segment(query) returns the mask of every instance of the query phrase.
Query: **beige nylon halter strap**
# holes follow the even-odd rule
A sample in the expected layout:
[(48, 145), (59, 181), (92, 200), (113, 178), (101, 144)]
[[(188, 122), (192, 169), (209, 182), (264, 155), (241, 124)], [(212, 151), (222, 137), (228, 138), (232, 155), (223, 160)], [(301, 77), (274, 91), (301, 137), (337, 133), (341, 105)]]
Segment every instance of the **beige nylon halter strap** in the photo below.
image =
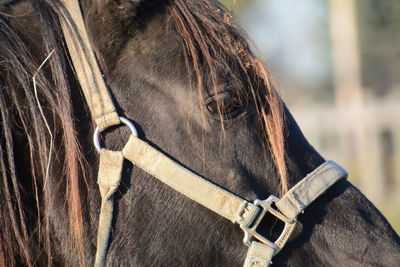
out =
[(62, 0), (67, 12), (64, 12), (64, 17), (60, 19), (65, 39), (74, 68), (83, 92), (90, 109), (92, 117), (101, 131), (108, 127), (120, 124), (120, 121), (114, 105), (111, 99), (107, 88), (98, 65), (85, 28), (79, 4), (77, 0)]
[[(272, 257), (280, 251), (288, 240), (296, 224), (297, 215), (329, 187), (340, 179), (347, 177), (346, 171), (332, 161), (327, 161), (301, 181), (279, 200), (277, 197), (271, 196), (266, 200), (256, 200), (251, 203), (199, 176), (172, 160), (167, 156), (138, 138), (132, 135), (122, 151), (112, 151), (105, 149), (100, 149), (100, 158), (98, 180), (102, 200), (99, 221), (95, 266), (104, 266), (111, 229), (111, 224), (114, 204), (113, 195), (120, 183), (123, 160), (126, 159), (177, 191), (218, 214), (240, 225), (245, 234), (244, 243), (250, 247), (245, 262), (245, 266), (269, 266)], [(128, 124), (126, 118), (119, 118), (113, 104), (97, 63), (86, 32), (79, 5), (78, 0), (60, 0), (65, 4), (64, 17), (60, 18), (61, 24), (70, 55), (79, 81), (94, 119), (100, 131), (122, 122)], [(267, 211), (285, 223), (285, 227), (279, 238), (273, 242), (257, 233), (257, 228)], [(279, 210), (273, 209), (273, 203)], [(134, 125), (129, 126), (134, 130)]]
[[(64, 4), (63, 17), (59, 17), (64, 36), (68, 49), (77, 77), (94, 120), (98, 128), (101, 131), (111, 126), (120, 124), (120, 120), (110, 96), (98, 65), (85, 28), (78, 0), (60, 0)], [(122, 152), (118, 151), (110, 151), (102, 148), (100, 155), (98, 182), (102, 200), (99, 218), (99, 223), (97, 239), (97, 248), (95, 258), (95, 266), (104, 266), (108, 246), (108, 242), (110, 235), (114, 204), (113, 197), (120, 183), (123, 160)]]
[(167, 185), (191, 199), (220, 215), (236, 223), (247, 226), (252, 222), (259, 211), (258, 207), (222, 188), (199, 176), (182, 166), (178, 164), (159, 151), (138, 138), (131, 136), (125, 147), (122, 151), (123, 156), (135, 165)]

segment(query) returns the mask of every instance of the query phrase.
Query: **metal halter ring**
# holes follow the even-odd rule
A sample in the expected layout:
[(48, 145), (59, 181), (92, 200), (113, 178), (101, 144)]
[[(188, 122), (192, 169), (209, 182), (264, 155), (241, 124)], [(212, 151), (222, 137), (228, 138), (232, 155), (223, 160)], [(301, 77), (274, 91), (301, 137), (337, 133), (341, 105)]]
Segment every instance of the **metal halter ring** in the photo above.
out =
[[(137, 131), (135, 127), (132, 123), (131, 121), (124, 117), (119, 117), (119, 118), (121, 122), (129, 127), (133, 135), (136, 137), (138, 136)], [(100, 131), (99, 127), (96, 127), (95, 132), (94, 130), (93, 141), (94, 145), (97, 151), (100, 152), (102, 149), (100, 145), (99, 139), (99, 135)]]

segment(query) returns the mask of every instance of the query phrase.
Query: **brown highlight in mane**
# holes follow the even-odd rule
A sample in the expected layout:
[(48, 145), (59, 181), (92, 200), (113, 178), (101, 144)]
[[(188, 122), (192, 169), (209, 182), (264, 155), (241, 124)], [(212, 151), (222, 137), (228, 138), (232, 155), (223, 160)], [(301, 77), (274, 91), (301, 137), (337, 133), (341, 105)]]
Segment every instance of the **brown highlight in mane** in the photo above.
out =
[[(0, 236), (1, 240), (0, 251), (0, 266), (13, 266), (17, 265), (32, 266), (47, 260), (47, 265), (52, 265), (49, 216), (56, 213), (53, 208), (59, 208), (52, 204), (54, 196), (60, 194), (66, 196), (66, 211), (70, 219), (71, 251), (77, 252), (80, 258), (84, 260), (82, 210), (79, 183), (86, 178), (82, 167), (83, 161), (77, 141), (76, 128), (67, 77), (64, 51), (57, 13), (61, 10), (56, 1), (33, 1), (32, 9), (29, 2), (15, 3), (12, 9), (0, 14), (0, 70), (0, 145), (0, 170), (1, 174), (0, 187), (2, 193), (0, 197)], [(58, 155), (52, 159), (49, 181), (56, 186), (56, 192), (50, 191), (49, 186), (44, 187), (50, 137), (47, 133), (43, 119), (40, 114), (33, 90), (32, 78), (41, 63), (34, 60), (29, 42), (21, 29), (26, 26), (19, 18), (30, 15), (29, 20), (36, 19), (44, 42), (44, 53), (50, 53), (54, 48), (55, 52), (46, 66), (47, 71), (38, 72), (36, 81), (40, 102), (46, 111), (46, 118), (49, 123), (57, 144), (53, 152), (57, 151)], [(19, 149), (27, 150), (25, 165), (21, 165), (21, 155), (15, 146), (20, 145)], [(31, 188), (32, 193), (26, 192), (25, 186)], [(30, 182), (25, 175), (30, 176), (32, 180)], [(34, 41), (41, 44), (41, 39)]]
[[(211, 75), (211, 81), (215, 92), (217, 92), (217, 76), (216, 71), (220, 66), (229, 73), (236, 82), (240, 78), (236, 76), (228, 61), (233, 59), (239, 64), (247, 80), (257, 111), (260, 123), (264, 131), (265, 139), (280, 178), (280, 195), (288, 191), (287, 172), (285, 160), (284, 116), (282, 101), (270, 75), (260, 60), (255, 57), (250, 50), (246, 40), (241, 36), (240, 32), (231, 15), (217, 1), (205, 1), (201, 0), (188, 3), (182, 0), (175, 0), (167, 7), (175, 23), (177, 30), (181, 37), (185, 52), (186, 63), (189, 69), (194, 68), (201, 102), (202, 101), (204, 78), (202, 67), (205, 66), (207, 73)], [(219, 103), (218, 110), (222, 119), (221, 111), (223, 103)], [(259, 82), (265, 90), (256, 90)]]

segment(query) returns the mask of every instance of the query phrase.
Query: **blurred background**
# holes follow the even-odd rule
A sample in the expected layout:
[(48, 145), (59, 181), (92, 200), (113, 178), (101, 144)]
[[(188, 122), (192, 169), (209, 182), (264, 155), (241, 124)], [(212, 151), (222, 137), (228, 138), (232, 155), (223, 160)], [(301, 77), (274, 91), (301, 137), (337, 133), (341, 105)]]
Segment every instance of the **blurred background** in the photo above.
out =
[(359, 188), (383, 213), (387, 217), (394, 228), (400, 235), (400, 0), (222, 0), (232, 12), (255, 45), (255, 51), (264, 61), (279, 83), (283, 98), (311, 144), (327, 159), (332, 159), (346, 168), (350, 172), (349, 180)]

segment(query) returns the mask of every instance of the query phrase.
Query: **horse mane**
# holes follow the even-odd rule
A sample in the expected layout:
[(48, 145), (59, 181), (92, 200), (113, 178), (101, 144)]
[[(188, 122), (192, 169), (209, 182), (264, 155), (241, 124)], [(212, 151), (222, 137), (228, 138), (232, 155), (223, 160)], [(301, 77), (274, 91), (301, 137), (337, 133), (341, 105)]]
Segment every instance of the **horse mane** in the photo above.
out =
[[(10, 16), (5, 10), (0, 10), (0, 141), (1, 145), (0, 154), (0, 240), (0, 266), (12, 266), (21, 264), (32, 266), (39, 260), (47, 259), (48, 265), (52, 262), (50, 240), (49, 217), (52, 211), (51, 199), (54, 192), (50, 192), (49, 187), (45, 187), (46, 165), (48, 161), (50, 140), (33, 91), (32, 76), (36, 73), (41, 62), (37, 62), (32, 55), (29, 41), (23, 39), (16, 28), (10, 24)], [(215, 88), (217, 83), (217, 69), (222, 68), (227, 70), (236, 82), (244, 78), (234, 76), (235, 71), (226, 60), (236, 61), (245, 79), (259, 116), (259, 121), (263, 128), (266, 144), (269, 148), (281, 181), (281, 192), (287, 191), (287, 185), (284, 143), (284, 127), (282, 102), (270, 75), (263, 65), (250, 51), (247, 41), (242, 37), (239, 29), (228, 12), (216, 1), (195, 0), (195, 1), (171, 0), (165, 2), (167, 11), (172, 18), (177, 32), (181, 37), (185, 52), (186, 63), (195, 73), (195, 77), (201, 97), (205, 78), (202, 73), (206, 69)], [(48, 65), (46, 74), (38, 73), (36, 80), (40, 101), (47, 111), (46, 116), (57, 141), (54, 150), (64, 155), (58, 159), (64, 166), (60, 173), (53, 169), (50, 173), (54, 176), (49, 178), (65, 197), (70, 229), (70, 236), (82, 260), (84, 257), (82, 207), (80, 195), (85, 175), (83, 169), (84, 161), (77, 139), (77, 121), (74, 122), (71, 95), (67, 73), (67, 65), (64, 44), (58, 17), (62, 7), (55, 0), (30, 0), (32, 9), (43, 39), (46, 53), (54, 52)], [(29, 158), (22, 160), (19, 150), (29, 150)], [(105, 5), (108, 0), (96, 0), (93, 5)], [(39, 244), (38, 249), (32, 252), (31, 243)], [(26, 181), (23, 170), (34, 179)], [(15, 147), (22, 140), (26, 147)], [(30, 166), (21, 166), (21, 162), (28, 162)]]
[[(49, 215), (51, 211), (51, 196), (60, 192), (50, 192), (49, 187), (44, 187), (47, 161), (48, 163), (50, 137), (40, 112), (33, 89), (32, 78), (41, 62), (37, 62), (31, 54), (32, 40), (23, 40), (20, 34), (10, 22), (11, 14), (2, 11), (0, 15), (0, 115), (0, 140), (1, 144), (0, 155), (1, 188), (0, 201), (0, 236), (2, 241), (0, 245), (0, 265), (5, 266), (24, 265), (33, 266), (37, 260), (47, 258), (49, 266), (51, 262)], [(70, 235), (77, 243), (82, 256), (83, 248), (82, 212), (78, 185), (83, 174), (81, 170), (82, 160), (76, 136), (69, 85), (66, 73), (66, 65), (61, 30), (57, 15), (60, 9), (56, 1), (42, 1), (32, 0), (31, 4), (33, 13), (41, 32), (47, 54), (55, 49), (49, 64), (51, 76), (47, 77), (40, 71), (36, 78), (39, 99), (45, 110), (51, 111), (46, 113), (52, 132), (61, 143), (55, 144), (54, 152), (64, 154), (65, 163), (62, 172), (51, 171), (50, 174), (57, 173), (58, 177), (48, 177), (58, 185), (65, 188), (66, 205), (70, 220)], [(30, 155), (25, 161), (18, 152), (28, 150)], [(16, 147), (16, 140), (27, 144), (26, 147)], [(32, 251), (30, 244), (39, 244), (38, 251)], [(24, 174), (31, 176), (33, 181), (24, 180)], [(28, 162), (29, 166), (21, 166), (21, 162)], [(53, 161), (57, 160), (53, 155)], [(41, 40), (36, 41), (40, 44)]]

